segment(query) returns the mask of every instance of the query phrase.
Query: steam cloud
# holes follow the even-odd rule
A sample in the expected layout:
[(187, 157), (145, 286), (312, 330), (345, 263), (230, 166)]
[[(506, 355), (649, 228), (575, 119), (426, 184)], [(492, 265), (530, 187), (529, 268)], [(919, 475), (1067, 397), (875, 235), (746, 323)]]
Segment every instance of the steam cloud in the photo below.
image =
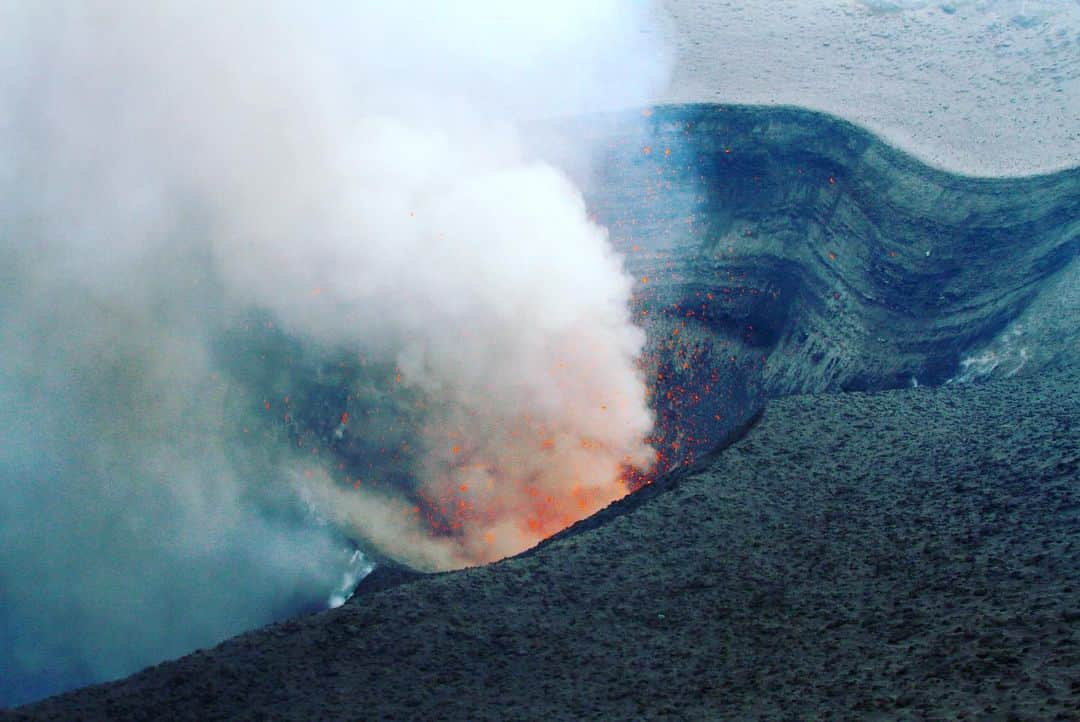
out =
[[(65, 686), (115, 676), (269, 620), (335, 588), (346, 562), (345, 535), (424, 568), (445, 568), (494, 559), (519, 550), (624, 493), (618, 477), (625, 465), (648, 466), (651, 418), (636, 361), (644, 339), (626, 309), (631, 286), (603, 231), (589, 220), (581, 194), (559, 167), (588, 165), (588, 150), (528, 131), (539, 120), (646, 104), (666, 78), (653, 11), (643, 5), (611, 2), (323, 3), (316, 12), (300, 3), (27, 3), (0, 7), (0, 426), (0, 624), (1, 702), (19, 702)], [(391, 373), (392, 387), (366, 371), (349, 380), (349, 398), (386, 413), (339, 419), (335, 437), (362, 441), (377, 423), (401, 424), (411, 482), (396, 487), (374, 463), (371, 478), (349, 484), (332, 454), (296, 445), (287, 434), (259, 434), (265, 423), (236, 418), (235, 409), (263, 405), (275, 419), (290, 412), (247, 375), (228, 334), (252, 325), (253, 313), (319, 357), (359, 359)]]

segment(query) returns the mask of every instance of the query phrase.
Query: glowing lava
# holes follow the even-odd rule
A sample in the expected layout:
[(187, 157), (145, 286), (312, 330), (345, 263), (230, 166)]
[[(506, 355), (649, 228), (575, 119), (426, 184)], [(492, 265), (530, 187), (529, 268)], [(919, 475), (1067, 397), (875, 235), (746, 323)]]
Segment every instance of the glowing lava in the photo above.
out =
[[(586, 517), (628, 493), (627, 469), (632, 468), (642, 477), (651, 464), (653, 453), (642, 442), (630, 447), (617, 438), (581, 434), (581, 424), (560, 419), (561, 426), (543, 423), (527, 415), (511, 420), (482, 424), (483, 432), (469, 436), (464, 430), (428, 432), (443, 443), (428, 443), (428, 473), (418, 493), (419, 501), (413, 512), (432, 538), (451, 542), (459, 551), (463, 564), (485, 563), (517, 553)], [(596, 405), (598, 415), (606, 416), (613, 403)]]

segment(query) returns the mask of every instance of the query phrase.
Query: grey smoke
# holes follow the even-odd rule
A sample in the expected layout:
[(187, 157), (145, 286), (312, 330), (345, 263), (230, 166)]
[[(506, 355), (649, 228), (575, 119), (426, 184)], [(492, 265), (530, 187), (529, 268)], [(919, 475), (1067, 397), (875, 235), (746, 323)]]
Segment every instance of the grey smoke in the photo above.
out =
[[(651, 453), (642, 440), (653, 423), (634, 361), (643, 341), (626, 308), (631, 283), (601, 229), (589, 222), (580, 192), (558, 166), (588, 167), (589, 147), (568, 146), (557, 133), (541, 144), (522, 130), (537, 121), (646, 104), (662, 86), (666, 69), (655, 11), (638, 2), (382, 3), (131, 2), (37, 3), (27, 0), (0, 7), (0, 486), (0, 703), (18, 702), (79, 683), (113, 677), (215, 641), (339, 592), (354, 538), (420, 565), (446, 569), (516, 551), (564, 519), (619, 495), (614, 477), (627, 462), (646, 466)], [(393, 492), (357, 490), (338, 483), (326, 461), (238, 423), (233, 410), (259, 402), (221, 341), (255, 311), (268, 315), (292, 337), (318, 352), (368, 355), (399, 370), (402, 386), (431, 407), (417, 430), (420, 484), (432, 495), (470, 488), (470, 502), (496, 510), (489, 522), (455, 536), (432, 539)], [(536, 489), (582, 502), (526, 529), (521, 511)]]

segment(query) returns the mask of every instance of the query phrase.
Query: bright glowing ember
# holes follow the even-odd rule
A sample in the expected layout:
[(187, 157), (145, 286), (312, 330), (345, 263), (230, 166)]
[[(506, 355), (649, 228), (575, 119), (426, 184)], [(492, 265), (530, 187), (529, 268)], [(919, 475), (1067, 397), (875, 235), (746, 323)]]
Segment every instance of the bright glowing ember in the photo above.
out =
[(649, 452), (640, 447), (632, 454), (625, 448), (613, 447), (613, 440), (579, 436), (571, 424), (556, 429), (523, 416), (514, 423), (493, 430), (479, 441), (451, 435), (446, 454), (436, 456), (432, 464), (445, 466), (440, 474), (434, 470), (419, 493), (421, 501), (413, 510), (436, 538), (454, 539), (464, 563), (489, 562), (523, 550), (624, 496), (630, 490), (626, 478), (629, 468), (649, 469)]

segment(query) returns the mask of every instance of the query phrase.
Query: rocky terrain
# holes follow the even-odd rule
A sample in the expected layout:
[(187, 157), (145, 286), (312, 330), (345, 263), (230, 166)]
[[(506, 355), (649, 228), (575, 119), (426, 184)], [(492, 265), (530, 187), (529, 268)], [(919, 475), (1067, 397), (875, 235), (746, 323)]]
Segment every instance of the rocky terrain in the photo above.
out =
[[(1077, 559), (1076, 361), (1080, 340), (1080, 4), (1071, 0), (664, 1), (654, 28), (671, 50), (672, 79), (659, 109), (586, 119), (572, 133), (602, 132), (604, 150), (577, 179), (637, 280), (634, 313), (650, 335), (644, 366), (653, 395), (661, 476), (633, 478), (641, 490), (515, 560), (451, 575), (425, 576), (383, 557), (345, 609), (308, 616), (326, 597), (252, 595), (277, 611), (233, 630), (299, 613), (294, 621), (260, 630), (115, 683), (79, 690), (2, 716), (33, 718), (394, 718), (1079, 719)], [(355, 365), (309, 348), (252, 317), (221, 341), (245, 387), (225, 394), (221, 422), (237, 429), (227, 452), (244, 463), (277, 464), (256, 452), (267, 438), (322, 449), (347, 473), (379, 463), (396, 489), (415, 484), (399, 433), (387, 417), (409, 422), (416, 403), (350, 396), (343, 389), (356, 378), (391, 383), (396, 369)], [(74, 676), (42, 646), (31, 679), (0, 667), (0, 691), (18, 690), (17, 702), (104, 676), (87, 668)], [(245, 402), (293, 393), (289, 414)], [(181, 627), (189, 627), (160, 598), (153, 606)], [(183, 563), (170, 566), (170, 579), (192, 579)], [(0, 628), (5, 641), (34, 628)], [(72, 604), (71, 627), (88, 626)], [(106, 585), (140, 585), (139, 574)], [(155, 628), (140, 614), (131, 628)], [(73, 554), (58, 556), (87, 573)]]
[(672, 474), (527, 554), (485, 567), (427, 577), (404, 576), (358, 594), (345, 607), (270, 626), (114, 683), (77, 690), (3, 715), (3, 719), (739, 719), (962, 720), (1075, 719), (1080, 708), (1080, 484), (1080, 378), (1075, 367), (973, 385), (784, 398), (773, 402), (742, 439), (694, 467)]

